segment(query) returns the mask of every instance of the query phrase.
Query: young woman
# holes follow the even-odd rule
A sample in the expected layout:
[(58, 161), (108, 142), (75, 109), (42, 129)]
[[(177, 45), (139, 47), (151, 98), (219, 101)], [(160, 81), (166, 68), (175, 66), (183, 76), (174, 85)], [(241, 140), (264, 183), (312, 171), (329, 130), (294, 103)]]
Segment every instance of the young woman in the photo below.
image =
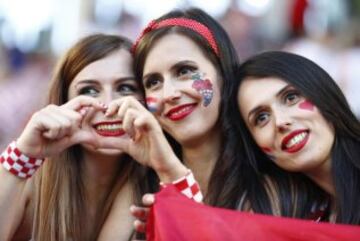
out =
[[(216, 21), (199, 9), (189, 9), (184, 11), (173, 11), (151, 22), (137, 41), (133, 48), (135, 58), (134, 63), (137, 79), (142, 79), (145, 90), (147, 105), (175, 145), (175, 149), (186, 166), (193, 171), (195, 177), (198, 182), (205, 197), (204, 202), (210, 205), (233, 209), (250, 210), (261, 213), (306, 218), (305, 214), (293, 212), (293, 204), (299, 200), (295, 198), (288, 192), (281, 192), (283, 187), (293, 190), (301, 189), (295, 177), (285, 173), (278, 179), (272, 181), (270, 176), (263, 175), (252, 166), (248, 159), (255, 158), (253, 154), (245, 152), (244, 146), (248, 144), (248, 138), (241, 138), (234, 130), (234, 119), (228, 117), (229, 96), (234, 88), (235, 76), (235, 69), (238, 65), (236, 54), (226, 33)], [(289, 205), (282, 207), (277, 205), (279, 199), (288, 200)], [(304, 200), (312, 199), (318, 190), (316, 188), (313, 193), (307, 196)], [(274, 190), (280, 190), (279, 194)]]
[(84, 38), (71, 48), (60, 62), (54, 75), (49, 97), (49, 105), (33, 115), (21, 135), (1, 156), (0, 175), (0, 240), (34, 240), (38, 241), (93, 240), (128, 240), (132, 231), (132, 219), (128, 211), (130, 204), (137, 201), (142, 194), (152, 190), (149, 186), (152, 182), (146, 178), (146, 171), (122, 151), (117, 148), (113, 148), (111, 143), (118, 139), (129, 139), (122, 126), (122, 119), (105, 115), (106, 107), (116, 99), (132, 96), (139, 100), (143, 100), (143, 94), (135, 79), (132, 69), (131, 43), (122, 37), (98, 34)]
[[(234, 78), (234, 70), (238, 63), (237, 56), (232, 44), (223, 28), (212, 18), (204, 12), (198, 9), (189, 9), (182, 11), (172, 11), (153, 21), (147, 26), (133, 47), (135, 72), (138, 80), (142, 80), (145, 91), (147, 105), (169, 137), (170, 141), (179, 157), (187, 168), (191, 169), (205, 197), (204, 202), (212, 205), (235, 209), (246, 209), (245, 200), (254, 198), (245, 196), (246, 179), (247, 175), (257, 175), (250, 169), (242, 166), (242, 155), (241, 146), (235, 147), (231, 137), (231, 130), (221, 122), (223, 109), (222, 96), (229, 94), (229, 87)], [(266, 192), (259, 179), (257, 183), (259, 195), (267, 196)], [(261, 208), (256, 206), (255, 200), (253, 209)]]
[[(258, 146), (265, 154), (263, 158), (253, 159), (253, 165), (262, 172), (278, 178), (281, 171), (275, 172), (273, 164), (289, 172), (303, 174), (302, 178), (312, 180), (304, 185), (304, 190), (313, 190), (315, 184), (323, 190), (317, 196), (325, 198), (323, 203), (328, 214), (326, 218), (333, 222), (352, 224), (360, 224), (360, 209), (358, 202), (360, 195), (360, 124), (350, 109), (348, 104), (340, 89), (328, 74), (316, 64), (305, 58), (297, 55), (284, 52), (267, 52), (251, 58), (241, 65), (237, 78), (236, 87), (230, 97), (234, 105), (238, 105), (241, 115), (241, 121), (237, 122), (237, 130), (245, 136), (251, 135)], [(296, 206), (297, 211), (302, 211), (313, 204), (314, 200), (310, 199)], [(247, 153), (254, 153), (250, 146), (247, 146)], [(279, 205), (287, 205), (285, 202)]]

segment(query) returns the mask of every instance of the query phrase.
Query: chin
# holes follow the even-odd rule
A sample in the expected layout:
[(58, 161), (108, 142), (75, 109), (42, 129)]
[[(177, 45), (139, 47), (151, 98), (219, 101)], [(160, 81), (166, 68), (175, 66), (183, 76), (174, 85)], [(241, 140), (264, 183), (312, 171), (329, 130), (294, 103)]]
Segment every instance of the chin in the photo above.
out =
[(83, 147), (87, 153), (88, 152), (91, 156), (91, 154), (109, 156), (118, 156), (126, 154), (122, 150), (109, 148), (102, 148), (96, 149), (91, 146), (85, 145), (83, 145)]
[(110, 156), (117, 156), (125, 154), (123, 151), (116, 149), (109, 149), (101, 148), (103, 149), (98, 149), (93, 151), (96, 152), (96, 153)]

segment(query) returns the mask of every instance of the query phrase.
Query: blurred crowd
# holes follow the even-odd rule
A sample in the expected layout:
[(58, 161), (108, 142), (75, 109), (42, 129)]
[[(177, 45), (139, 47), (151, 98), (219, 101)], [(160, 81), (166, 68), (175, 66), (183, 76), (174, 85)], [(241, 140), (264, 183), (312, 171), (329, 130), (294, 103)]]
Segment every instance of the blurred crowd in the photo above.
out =
[[(31, 115), (38, 109), (46, 103), (48, 85), (51, 80), (51, 74), (54, 64), (64, 50), (78, 38), (93, 32), (104, 32), (124, 35), (134, 40), (152, 16), (145, 14), (141, 0), (133, 0), (131, 4), (138, 4), (138, 14), (131, 8), (122, 7), (129, 1), (123, 0), (90, 0), (58, 1), (54, 0), (10, 1), (19, 3), (10, 11), (6, 7), (7, 0), (0, 0), (0, 107), (1, 111), (0, 120), (0, 148), (4, 148), (10, 141), (17, 137)], [(343, 90), (354, 112), (360, 117), (360, 42), (360, 0), (247, 0), (220, 0), (224, 5), (214, 6), (209, 9), (205, 8), (207, 0), (199, 1), (182, 0), (178, 1), (177, 7), (199, 6), (202, 2), (204, 10), (208, 12), (218, 19), (230, 35), (242, 60), (256, 53), (266, 50), (284, 50), (297, 53), (313, 60), (329, 72)], [(48, 19), (57, 18), (59, 22), (49, 21), (37, 30), (35, 38), (25, 34), (19, 35), (16, 31), (16, 24), (10, 25), (11, 12), (24, 8), (23, 4), (33, 1), (39, 4), (50, 3), (54, 4), (56, 11), (49, 12)], [(156, 17), (169, 10), (165, 8), (166, 1), (154, 0), (150, 1), (155, 9), (153, 13)], [(23, 20), (31, 25), (32, 17)], [(35, 7), (41, 13), (43, 6)]]

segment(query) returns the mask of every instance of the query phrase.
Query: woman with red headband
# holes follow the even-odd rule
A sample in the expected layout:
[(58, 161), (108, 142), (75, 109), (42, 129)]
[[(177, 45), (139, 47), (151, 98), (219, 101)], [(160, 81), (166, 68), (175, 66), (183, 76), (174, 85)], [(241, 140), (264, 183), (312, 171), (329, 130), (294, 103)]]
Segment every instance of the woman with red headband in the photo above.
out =
[[(232, 209), (247, 210), (251, 209), (257, 212), (272, 214), (276, 212), (272, 207), (272, 202), (276, 198), (269, 195), (268, 180), (257, 174), (252, 167), (241, 162), (245, 155), (242, 149), (242, 143), (234, 141), (230, 123), (223, 121), (223, 99), (229, 95), (238, 61), (237, 55), (227, 34), (221, 26), (214, 19), (204, 12), (198, 9), (189, 9), (184, 11), (173, 11), (151, 22), (144, 30), (133, 47), (135, 72), (137, 79), (142, 81), (145, 91), (147, 108), (154, 115), (149, 115), (135, 99), (130, 97), (117, 102), (118, 107), (112, 107), (110, 113), (118, 112), (119, 117), (129, 123), (124, 125), (126, 131), (142, 142), (145, 137), (144, 132), (160, 132), (157, 128), (150, 126), (158, 121), (165, 132), (177, 156), (173, 154), (170, 150), (166, 151), (162, 147), (161, 152), (165, 152), (167, 157), (154, 158), (161, 151), (153, 149), (152, 153), (153, 157), (145, 158), (141, 149), (121, 147), (136, 160), (153, 168), (159, 176), (161, 182), (165, 184), (175, 182), (185, 195), (196, 200), (201, 200), (199, 186), (204, 196), (204, 202), (210, 205)], [(152, 139), (146, 142), (146, 147), (151, 149), (156, 141)], [(254, 183), (255, 188), (251, 190), (247, 189), (249, 180)], [(258, 197), (264, 197), (267, 205), (257, 202)], [(194, 182), (194, 176), (200, 186)], [(149, 124), (144, 126), (146, 119)]]

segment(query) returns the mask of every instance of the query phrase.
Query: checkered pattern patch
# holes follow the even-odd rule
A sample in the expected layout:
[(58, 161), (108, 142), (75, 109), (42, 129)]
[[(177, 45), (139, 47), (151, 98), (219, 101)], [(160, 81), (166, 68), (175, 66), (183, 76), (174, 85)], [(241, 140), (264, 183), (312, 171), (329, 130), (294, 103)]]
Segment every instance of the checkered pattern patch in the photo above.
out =
[(31, 158), (21, 153), (19, 149), (16, 147), (16, 143), (14, 140), (1, 155), (0, 157), (0, 161), (4, 168), (7, 170), (11, 173), (21, 178), (28, 178), (32, 176), (35, 172), (41, 165), (43, 163), (44, 159)]
[(203, 198), (203, 196), (201, 192), (199, 184), (196, 181), (191, 171), (189, 171), (189, 173), (185, 176), (177, 180), (172, 183), (180, 192), (189, 198), (194, 200), (199, 203), (202, 202)]

